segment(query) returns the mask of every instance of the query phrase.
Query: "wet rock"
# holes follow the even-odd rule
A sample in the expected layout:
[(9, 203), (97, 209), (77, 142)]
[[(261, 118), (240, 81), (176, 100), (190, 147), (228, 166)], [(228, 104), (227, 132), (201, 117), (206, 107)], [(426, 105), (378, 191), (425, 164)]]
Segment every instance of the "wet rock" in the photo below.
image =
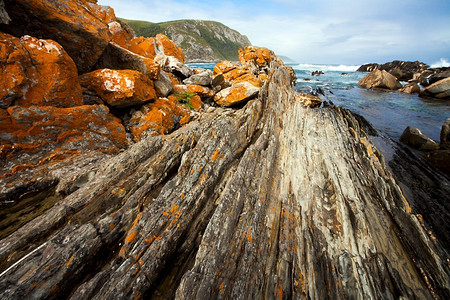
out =
[(441, 128), (440, 137), (440, 147), (446, 149), (450, 150), (450, 118), (447, 118)]
[(450, 150), (439, 150), (437, 151), (433, 151), (424, 154), (426, 159), (433, 165), (438, 169), (446, 173), (450, 173)]
[(159, 80), (154, 81), (154, 83), (155, 89), (159, 97), (165, 97), (171, 93), (173, 89), (173, 84), (171, 78), (166, 72), (162, 71), (161, 70)]
[(206, 70), (198, 74), (195, 74), (191, 76), (183, 81), (184, 84), (189, 84), (206, 86), (210, 86), (212, 83), (212, 71), (208, 70)]
[(109, 43), (102, 55), (98, 60), (93, 69), (103, 69), (107, 68), (109, 69), (132, 70), (138, 71), (146, 75), (153, 80), (158, 80), (161, 69), (160, 65), (150, 58), (145, 57), (137, 54), (122, 47), (114, 43)]
[(80, 85), (78, 81), (78, 73), (74, 62), (59, 44), (50, 40), (37, 39), (29, 36), (25, 36), (20, 39), (4, 33), (0, 33), (0, 43), (1, 47), (0, 54), (0, 108), (6, 108), (12, 105), (29, 106), (33, 105), (44, 106), (67, 107), (82, 105), (82, 93)]
[(449, 78), (443, 79), (430, 85), (421, 91), (419, 95), (422, 96), (427, 96), (442, 99), (450, 99), (450, 76)]
[(428, 83), (431, 84), (450, 77), (450, 68), (439, 68), (435, 69), (431, 69), (434, 73), (428, 77)]
[(439, 149), (439, 145), (434, 141), (423, 134), (419, 129), (409, 126), (404, 130), (404, 131), (401, 136), (400, 140), (404, 143), (418, 149), (423, 150), (435, 150)]
[(156, 135), (167, 134), (171, 132), (176, 128), (189, 122), (190, 118), (189, 108), (180, 105), (176, 97), (170, 96), (168, 99), (164, 98), (159, 98), (153, 103), (144, 105), (142, 109), (134, 113), (127, 125), (132, 133), (135, 141), (139, 141), (144, 137), (148, 135)]
[(399, 93), (400, 92), (411, 94), (418, 93), (420, 92), (420, 88), (418, 84), (414, 82), (406, 84), (404, 87), (403, 87), (399, 89)]
[(236, 105), (241, 104), (257, 96), (260, 89), (251, 84), (247, 82), (240, 82), (234, 84), (230, 87), (222, 90), (214, 96), (214, 100), (218, 105), (227, 107)]
[(87, 2), (80, 0), (63, 1), (43, 0), (5, 0), (5, 8), (11, 19), (10, 25), (1, 25), (0, 30), (16, 36), (30, 35), (42, 39), (50, 39), (55, 41), (61, 45), (74, 61), (80, 74), (90, 71), (107, 46), (111, 38), (107, 22), (111, 19), (102, 20), (99, 12), (103, 11), (102, 7), (92, 2)]
[(377, 70), (373, 71), (358, 82), (361, 87), (369, 89), (373, 88), (377, 88), (394, 90), (398, 89), (402, 87), (401, 83), (391, 74), (383, 70)]
[(146, 76), (138, 71), (130, 70), (121, 70), (101, 69), (80, 76), (80, 81), (83, 87), (96, 92), (101, 98), (106, 103), (111, 106), (119, 108), (143, 104), (157, 98), (153, 82)]

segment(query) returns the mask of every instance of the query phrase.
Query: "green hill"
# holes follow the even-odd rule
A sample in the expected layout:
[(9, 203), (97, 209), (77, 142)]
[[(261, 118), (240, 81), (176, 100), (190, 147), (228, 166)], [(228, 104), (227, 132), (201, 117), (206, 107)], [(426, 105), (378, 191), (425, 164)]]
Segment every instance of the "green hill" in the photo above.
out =
[(165, 34), (179, 46), (182, 48), (187, 62), (209, 62), (225, 60), (237, 61), (238, 57), (237, 53), (238, 49), (251, 44), (247, 37), (232, 29), (218, 22), (213, 21), (195, 20), (181, 20), (158, 23), (153, 23), (145, 21), (141, 21), (121, 19), (121, 21), (125, 22), (135, 31), (137, 36), (152, 37), (159, 33)]

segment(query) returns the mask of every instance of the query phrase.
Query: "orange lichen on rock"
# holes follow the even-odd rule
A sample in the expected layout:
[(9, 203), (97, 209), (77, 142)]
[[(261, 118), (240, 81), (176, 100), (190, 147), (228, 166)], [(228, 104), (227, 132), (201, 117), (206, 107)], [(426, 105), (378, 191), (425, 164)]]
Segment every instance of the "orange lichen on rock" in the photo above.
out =
[(182, 49), (176, 46), (177, 45), (166, 36), (162, 34), (157, 34), (156, 37), (148, 37), (150, 38), (142, 37), (138, 37), (131, 40), (126, 43), (127, 49), (135, 53), (148, 58), (154, 59), (156, 56), (158, 51), (168, 56), (172, 56), (176, 58), (181, 62), (184, 63), (184, 55)]
[(233, 83), (248, 82), (252, 84), (257, 87), (260, 87), (262, 84), (261, 80), (256, 77), (251, 71), (240, 66), (234, 64), (228, 61), (222, 61), (215, 66), (213, 70), (215, 75), (222, 73), (225, 79)]
[(257, 96), (259, 92), (259, 88), (258, 88), (247, 82), (242, 82), (236, 84), (231, 87), (222, 90), (215, 95), (214, 100), (219, 105), (228, 107), (229, 106), (237, 105), (247, 101)]
[(45, 106), (70, 107), (82, 105), (82, 96), (81, 87), (78, 81), (78, 74), (76, 66), (70, 57), (59, 44), (53, 41), (34, 38), (29, 36), (25, 36), (20, 39), (4, 33), (0, 33), (0, 108), (6, 108), (12, 105), (29, 106), (34, 105)]
[(190, 92), (198, 95), (202, 98), (209, 98), (214, 96), (214, 91), (210, 88), (199, 85), (195, 85), (189, 84), (185, 85), (182, 84), (178, 85), (174, 85), (173, 88), (173, 92), (176, 93), (180, 94), (181, 93)]
[(118, 108), (141, 104), (157, 98), (153, 82), (146, 76), (140, 72), (132, 70), (120, 70), (100, 69), (80, 76), (80, 81), (82, 85), (88, 89), (95, 91), (101, 98), (104, 101), (110, 105)]
[(122, 47), (127, 48), (127, 43), (133, 39), (134, 39), (134, 35), (132, 33), (125, 30), (120, 23), (114, 20), (115, 21), (108, 22), (109, 31), (110, 31), (112, 37), (112, 41)]
[(265, 67), (269, 65), (271, 61), (275, 58), (274, 52), (266, 48), (257, 47), (251, 46), (247, 46), (243, 49), (239, 49), (238, 52), (239, 60), (241, 64), (244, 68), (247, 68), (249, 64), (254, 64), (260, 67)]
[(141, 140), (145, 132), (147, 132), (152, 135), (167, 134), (178, 126), (185, 124), (190, 120), (190, 114), (188, 109), (178, 104), (177, 98), (173, 96), (169, 96), (169, 98), (159, 98), (153, 103), (144, 105), (141, 111), (136, 112), (132, 117), (128, 123), (129, 128), (133, 135), (135, 141)]
[[(71, 108), (41, 107), (32, 106), (27, 108), (26, 107), (12, 106), (5, 110), (0, 108), (0, 132), (4, 133), (0, 137), (0, 143), (5, 145), (9, 144), (18, 149), (22, 148), (27, 152), (37, 151), (40, 147), (50, 144), (57, 146), (62, 150), (78, 150), (82, 149), (101, 150), (106, 150), (116, 152), (128, 146), (125, 129), (119, 119), (110, 114), (108, 107), (101, 105), (93, 105), (91, 106), (80, 106)], [(31, 148), (26, 146), (31, 144)]]

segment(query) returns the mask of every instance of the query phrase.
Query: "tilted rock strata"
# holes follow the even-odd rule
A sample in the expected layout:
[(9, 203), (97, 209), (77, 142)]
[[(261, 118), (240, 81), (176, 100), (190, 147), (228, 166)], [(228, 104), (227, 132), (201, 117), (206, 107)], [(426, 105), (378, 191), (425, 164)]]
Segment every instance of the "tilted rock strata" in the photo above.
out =
[(335, 107), (316, 109), (305, 108), (290, 87), (291, 78), (287, 69), (272, 63), (268, 80), (256, 98), (240, 109), (215, 108), (170, 135), (146, 138), (112, 159), (103, 161), (95, 176), (43, 214), (1, 241), (0, 297), (15, 299), (26, 297), (71, 297), (75, 299), (126, 299), (156, 295), (177, 299), (232, 298), (339, 298), (444, 298), (449, 295), (449, 268), (446, 262), (445, 249), (425, 231), (383, 162), (383, 158), (373, 147), (359, 123), (348, 111)]

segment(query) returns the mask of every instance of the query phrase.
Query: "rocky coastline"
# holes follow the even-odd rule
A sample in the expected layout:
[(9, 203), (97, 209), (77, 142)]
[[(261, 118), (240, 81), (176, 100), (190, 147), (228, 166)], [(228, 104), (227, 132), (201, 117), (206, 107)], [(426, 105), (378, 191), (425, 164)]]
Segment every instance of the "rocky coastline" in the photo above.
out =
[[(182, 50), (166, 36), (138, 37), (116, 20), (113, 8), (97, 5), (95, 0), (0, 0), (0, 142), (0, 299), (208, 299), (291, 298), (446, 299), (450, 298), (450, 274), (448, 240), (449, 208), (444, 196), (450, 194), (449, 178), (410, 155), (407, 148), (398, 147), (397, 156), (388, 164), (368, 137), (374, 131), (363, 118), (312, 95), (298, 94), (292, 88), (296, 81), (295, 72), (269, 49), (249, 46), (238, 50), (239, 64), (228, 61), (217, 62), (213, 71), (188, 67)], [(443, 129), (446, 148), (449, 138), (447, 125)]]

